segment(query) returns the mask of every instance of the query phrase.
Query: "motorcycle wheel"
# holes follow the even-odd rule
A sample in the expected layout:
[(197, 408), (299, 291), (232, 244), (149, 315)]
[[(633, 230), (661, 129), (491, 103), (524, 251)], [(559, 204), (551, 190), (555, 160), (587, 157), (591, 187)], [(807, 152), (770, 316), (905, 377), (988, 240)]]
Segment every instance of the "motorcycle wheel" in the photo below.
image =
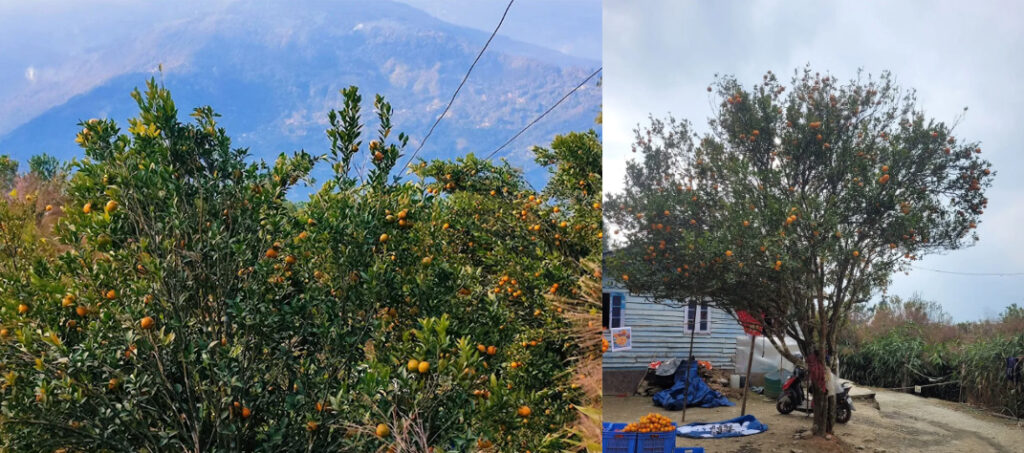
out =
[(795, 405), (788, 395), (782, 397), (777, 401), (776, 408), (778, 412), (785, 415), (791, 413), (795, 409)]
[(838, 404), (836, 408), (836, 421), (843, 424), (847, 423), (851, 419), (852, 413), (849, 407), (845, 404)]

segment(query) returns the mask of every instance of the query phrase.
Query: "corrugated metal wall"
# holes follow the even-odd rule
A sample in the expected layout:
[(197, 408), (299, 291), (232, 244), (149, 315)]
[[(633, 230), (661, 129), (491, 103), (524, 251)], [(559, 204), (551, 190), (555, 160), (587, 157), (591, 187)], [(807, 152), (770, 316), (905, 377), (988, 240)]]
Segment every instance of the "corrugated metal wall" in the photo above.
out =
[[(605, 287), (605, 292), (615, 292), (626, 294), (625, 314), (624, 318), (625, 326), (631, 328), (632, 338), (632, 350), (605, 353), (603, 357), (603, 369), (634, 369), (647, 367), (650, 362), (678, 357), (686, 357), (689, 346), (689, 334), (684, 332), (686, 312), (684, 308), (677, 308), (651, 302), (648, 298), (628, 294), (622, 289)], [(733, 368), (732, 362), (735, 349), (736, 336), (744, 335), (742, 327), (729, 315), (723, 311), (712, 307), (709, 312), (712, 323), (710, 333), (698, 333), (694, 335), (694, 356), (699, 360), (710, 361), (715, 367)]]

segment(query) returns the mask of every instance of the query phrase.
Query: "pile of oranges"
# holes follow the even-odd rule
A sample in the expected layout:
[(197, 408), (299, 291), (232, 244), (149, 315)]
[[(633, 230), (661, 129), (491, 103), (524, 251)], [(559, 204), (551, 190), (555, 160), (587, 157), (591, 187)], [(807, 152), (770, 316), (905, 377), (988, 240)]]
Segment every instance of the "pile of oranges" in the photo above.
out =
[(627, 425), (623, 431), (628, 432), (646, 433), (669, 432), (675, 431), (669, 418), (659, 414), (653, 413), (649, 413), (648, 415), (641, 417), (639, 423), (631, 423)]

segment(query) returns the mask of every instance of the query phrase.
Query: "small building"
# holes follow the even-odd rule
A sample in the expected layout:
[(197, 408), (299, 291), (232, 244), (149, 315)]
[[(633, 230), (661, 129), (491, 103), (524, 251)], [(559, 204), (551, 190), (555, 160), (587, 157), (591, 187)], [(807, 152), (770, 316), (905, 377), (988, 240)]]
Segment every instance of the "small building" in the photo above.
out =
[(688, 319), (694, 319), (696, 330), (693, 334), (693, 354), (697, 360), (709, 361), (715, 368), (732, 369), (737, 337), (746, 335), (737, 320), (723, 310), (695, 300), (687, 304), (675, 303), (655, 303), (652, 298), (642, 295), (632, 294), (619, 283), (605, 278), (603, 284), (603, 328), (631, 327), (631, 349), (613, 352), (610, 348), (603, 356), (603, 389), (605, 394), (631, 394), (644, 375), (650, 363), (675, 358), (685, 358), (689, 352), (690, 334)]

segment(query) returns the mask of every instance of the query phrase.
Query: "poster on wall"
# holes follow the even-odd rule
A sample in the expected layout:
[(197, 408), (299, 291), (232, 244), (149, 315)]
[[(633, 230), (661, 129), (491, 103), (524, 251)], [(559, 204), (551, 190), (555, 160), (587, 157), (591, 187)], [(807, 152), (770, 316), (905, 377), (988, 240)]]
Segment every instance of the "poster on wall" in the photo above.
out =
[(619, 328), (611, 328), (612, 344), (611, 348), (612, 352), (631, 349), (631, 327), (623, 327)]

